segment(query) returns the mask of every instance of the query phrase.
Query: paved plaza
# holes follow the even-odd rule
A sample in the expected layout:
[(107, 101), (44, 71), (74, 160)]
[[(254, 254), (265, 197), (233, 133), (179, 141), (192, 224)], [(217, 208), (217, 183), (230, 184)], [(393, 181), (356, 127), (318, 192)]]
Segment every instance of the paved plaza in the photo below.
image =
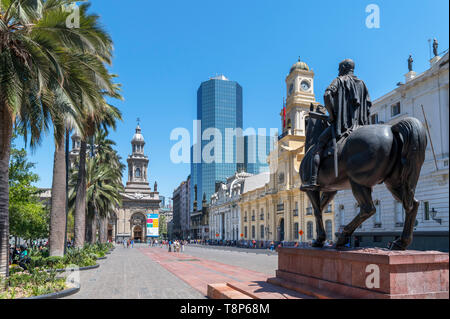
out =
[(98, 261), (100, 268), (80, 272), (81, 288), (78, 293), (66, 298), (77, 299), (200, 299), (206, 298), (207, 284), (231, 281), (244, 282), (252, 280), (263, 281), (275, 275), (278, 259), (276, 254), (270, 254), (249, 250), (231, 248), (227, 250), (211, 247), (187, 246), (183, 253), (169, 253), (166, 247), (150, 247), (146, 245), (137, 245), (133, 248), (125, 248), (118, 246), (106, 259)]

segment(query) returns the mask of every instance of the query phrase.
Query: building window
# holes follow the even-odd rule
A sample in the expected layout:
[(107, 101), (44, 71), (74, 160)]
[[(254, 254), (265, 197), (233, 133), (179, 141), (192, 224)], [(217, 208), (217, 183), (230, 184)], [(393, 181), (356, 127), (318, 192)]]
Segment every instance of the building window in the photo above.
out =
[(424, 201), (423, 203), (424, 213), (424, 220), (430, 220), (430, 206), (428, 201)]
[(391, 108), (391, 115), (392, 117), (397, 115), (401, 113), (400, 102), (397, 103), (392, 105)]
[(247, 222), (247, 211), (245, 211), (244, 216), (244, 222)]
[(135, 175), (137, 177), (141, 177), (141, 172), (140, 168), (136, 168)]
[(327, 207), (326, 213), (332, 213), (332, 204), (329, 204)]
[(255, 212), (253, 209), (252, 214), (252, 219), (250, 220), (255, 221)]
[(246, 225), (244, 228), (244, 235), (247, 240), (248, 234), (248, 228)]
[(312, 206), (310, 202), (308, 202), (308, 205), (306, 209), (306, 215), (312, 215)]
[(345, 216), (344, 205), (340, 204), (342, 205), (339, 205), (339, 220), (340, 226), (342, 226), (343, 227), (345, 223)]
[(372, 115), (371, 116), (371, 124), (377, 124), (379, 123), (378, 118), (378, 114), (376, 113)]
[(374, 227), (377, 228), (381, 227), (381, 218), (380, 201), (378, 200), (376, 200), (374, 204), (375, 204), (375, 210), (376, 208), (374, 223)]
[(382, 242), (382, 236), (374, 236), (373, 239), (374, 242)]
[(313, 223), (314, 222), (310, 221), (308, 222), (307, 223), (307, 239), (312, 239), (313, 237)]
[(252, 229), (252, 238), (254, 239), (256, 235), (255, 232), (255, 227), (253, 224)]
[(404, 210), (401, 202), (395, 201), (394, 208), (395, 206), (395, 226), (398, 227), (402, 227), (404, 222)]
[(265, 210), (261, 209), (260, 218), (260, 220), (264, 220), (264, 211)]
[(293, 216), (298, 216), (298, 202), (295, 202), (295, 207), (293, 211)]
[(299, 225), (298, 223), (294, 223), (293, 227), (294, 235), (294, 239), (299, 239)]
[(277, 211), (283, 211), (284, 209), (284, 203), (281, 203), (277, 204)]
[(326, 238), (328, 240), (332, 240), (332, 237), (333, 233), (332, 235), (333, 230), (332, 225), (332, 221), (330, 220), (326, 220), (325, 224)]
[(263, 239), (264, 239), (264, 225), (261, 225), (260, 228), (260, 238)]

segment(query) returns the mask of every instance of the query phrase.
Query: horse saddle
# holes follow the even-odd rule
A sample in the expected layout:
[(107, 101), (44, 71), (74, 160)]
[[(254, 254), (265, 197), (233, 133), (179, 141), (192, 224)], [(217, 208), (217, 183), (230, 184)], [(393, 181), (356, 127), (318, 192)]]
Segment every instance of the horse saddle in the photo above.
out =
[[(346, 132), (337, 140), (336, 144), (338, 149), (338, 152), (336, 153), (340, 154), (341, 153), (346, 141), (348, 138), (351, 132)], [(322, 158), (326, 158), (330, 156), (334, 156), (334, 151), (333, 142), (331, 139), (327, 144), (322, 154)]]

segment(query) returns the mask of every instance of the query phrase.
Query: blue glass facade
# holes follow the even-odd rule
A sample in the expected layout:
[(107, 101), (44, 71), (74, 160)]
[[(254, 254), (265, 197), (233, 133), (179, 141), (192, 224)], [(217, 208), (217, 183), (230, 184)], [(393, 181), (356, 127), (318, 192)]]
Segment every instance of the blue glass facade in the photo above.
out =
[[(207, 129), (214, 128), (220, 132), (221, 141), (215, 140), (215, 146), (209, 154), (216, 156), (217, 160), (210, 163), (206, 163), (203, 155), (201, 159), (201, 163), (194, 163), (193, 148), (191, 148), (191, 209), (194, 199), (194, 187), (197, 183), (199, 208), (204, 192), (208, 203), (211, 196), (215, 191), (215, 186), (216, 182), (221, 181), (225, 182), (227, 177), (232, 176), (238, 169), (238, 165), (236, 162), (236, 141), (235, 137), (231, 143), (225, 143), (226, 134), (224, 129), (242, 129), (243, 125), (243, 117), (242, 88), (237, 82), (227, 80), (224, 77), (220, 78), (214, 78), (204, 82), (200, 86), (197, 92), (197, 120), (201, 120), (201, 134), (203, 135)], [(218, 136), (205, 140), (201, 140), (201, 151), (205, 152), (205, 146), (212, 145), (210, 142)], [(231, 161), (230, 154), (233, 154)]]
[(244, 141), (245, 149), (245, 159), (244, 168), (246, 172), (250, 173), (255, 175), (260, 173), (269, 171), (269, 166), (267, 162), (267, 157), (272, 149), (273, 151), (276, 141), (276, 137), (257, 135), (252, 135), (248, 136), (245, 136), (245, 143)]

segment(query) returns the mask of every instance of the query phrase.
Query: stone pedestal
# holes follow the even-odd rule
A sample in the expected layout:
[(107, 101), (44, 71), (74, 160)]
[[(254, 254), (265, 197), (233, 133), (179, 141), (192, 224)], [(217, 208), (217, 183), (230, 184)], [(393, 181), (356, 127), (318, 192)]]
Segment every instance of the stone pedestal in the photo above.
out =
[(370, 248), (353, 249), (344, 251), (331, 249), (297, 248), (278, 248), (279, 260), (275, 278), (269, 278), (267, 282), (317, 298), (369, 298), (384, 299), (407, 298), (449, 298), (449, 254), (435, 251), (390, 251), (386, 249)]
[(411, 71), (405, 74), (405, 82), (407, 82), (411, 80), (416, 77), (416, 73), (415, 71)]
[(430, 60), (430, 65), (431, 67), (442, 58), (440, 56), (436, 56), (434, 57)]

